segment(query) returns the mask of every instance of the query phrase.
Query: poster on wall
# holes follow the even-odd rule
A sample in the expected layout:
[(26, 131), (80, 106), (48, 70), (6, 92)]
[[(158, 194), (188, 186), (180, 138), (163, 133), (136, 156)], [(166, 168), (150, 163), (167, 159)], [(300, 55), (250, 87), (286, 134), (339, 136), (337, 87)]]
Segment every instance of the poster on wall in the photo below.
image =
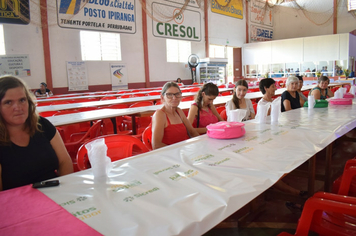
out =
[(5, 56), (0, 56), (0, 74), (3, 75), (13, 75), (21, 77), (30, 76), (31, 76), (31, 71), (30, 66), (29, 55), (3, 55)]
[(271, 41), (273, 37), (273, 30), (271, 27), (270, 29), (268, 28), (255, 25), (250, 25), (250, 42), (256, 42), (267, 41)]
[[(177, 16), (172, 20), (168, 22), (164, 22), (165, 20), (161, 19), (159, 12), (163, 11), (167, 14), (173, 16), (177, 14), (180, 10), (180, 8), (159, 3), (154, 2), (152, 5), (153, 18), (152, 21), (153, 25), (152, 29), (153, 31), (153, 35), (157, 37), (177, 39), (192, 41), (201, 41), (201, 16), (200, 12), (185, 9), (182, 13)], [(159, 20), (161, 22), (157, 22), (155, 19)]]
[(128, 89), (128, 78), (127, 74), (126, 65), (124, 64), (111, 64), (110, 66), (110, 70), (112, 82), (112, 90)]
[(266, 5), (266, 1), (264, 0), (253, 0), (251, 1), (250, 10), (250, 21), (254, 23), (266, 26), (268, 26), (272, 27), (273, 25), (273, 15), (272, 8), (267, 7)]
[(0, 23), (22, 24), (29, 24), (30, 20), (29, 0), (13, 0), (9, 1), (1, 0), (0, 9)]
[(120, 33), (127, 33), (134, 34), (136, 31), (136, 9), (135, 0), (127, 0), (123, 1), (113, 0), (89, 0), (85, 1), (79, 0), (57, 0), (57, 19), (59, 27), (68, 28), (72, 28), (88, 30), (103, 31), (110, 31)]
[(224, 0), (211, 0), (211, 10), (212, 12), (228, 16), (234, 17), (239, 19), (243, 19), (243, 1), (241, 0), (232, 0), (228, 1)]
[(81, 61), (78, 61), (70, 62), (68, 60), (67, 64), (67, 68), (68, 86), (69, 91), (89, 90), (88, 89), (87, 69), (85, 62)]

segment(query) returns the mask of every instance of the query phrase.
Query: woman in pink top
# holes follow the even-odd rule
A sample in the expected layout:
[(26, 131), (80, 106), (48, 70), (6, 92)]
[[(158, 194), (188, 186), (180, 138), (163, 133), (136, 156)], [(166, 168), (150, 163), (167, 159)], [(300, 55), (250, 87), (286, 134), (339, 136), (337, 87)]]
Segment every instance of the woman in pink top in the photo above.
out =
[(181, 90), (178, 85), (174, 82), (167, 82), (163, 87), (161, 94), (161, 100), (163, 104), (162, 108), (156, 111), (152, 118), (152, 145), (153, 149), (155, 149), (179, 142), (199, 135), (189, 122), (183, 112), (178, 106), (180, 103), (182, 96)]
[(218, 88), (215, 84), (211, 83), (206, 83), (198, 92), (195, 99), (195, 103), (192, 104), (188, 115), (188, 120), (193, 126), (199, 134), (205, 134), (207, 131), (206, 126), (210, 124), (215, 123), (219, 121), (223, 121), (213, 104), (214, 99), (218, 96), (219, 92)]

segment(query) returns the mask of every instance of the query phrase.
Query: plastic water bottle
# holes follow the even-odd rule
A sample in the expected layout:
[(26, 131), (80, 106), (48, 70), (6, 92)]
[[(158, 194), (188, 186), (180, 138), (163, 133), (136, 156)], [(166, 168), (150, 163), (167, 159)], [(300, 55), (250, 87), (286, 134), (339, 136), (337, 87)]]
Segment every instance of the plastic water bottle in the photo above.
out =
[(47, 93), (46, 91), (46, 96), (49, 97), (48, 91)]

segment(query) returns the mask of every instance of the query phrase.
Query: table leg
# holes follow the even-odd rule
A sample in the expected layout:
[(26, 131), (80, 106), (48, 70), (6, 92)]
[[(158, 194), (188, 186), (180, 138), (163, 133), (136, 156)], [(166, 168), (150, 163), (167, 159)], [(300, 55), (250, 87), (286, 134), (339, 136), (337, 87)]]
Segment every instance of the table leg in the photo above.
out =
[(112, 118), (111, 119), (113, 125), (114, 133), (115, 134), (117, 134), (117, 128), (116, 117)]
[(132, 116), (131, 120), (132, 118), (132, 129), (133, 135), (136, 135), (137, 134), (136, 119), (136, 115), (132, 115), (131, 118)]
[(316, 155), (314, 155), (314, 156), (310, 158), (308, 162), (309, 162), (308, 169), (309, 169), (308, 174), (308, 194), (309, 196), (313, 196), (315, 189), (315, 184), (316, 166)]
[(331, 165), (332, 153), (333, 143), (332, 143), (327, 146), (326, 151), (325, 174), (324, 191), (329, 192), (330, 192), (330, 188), (331, 182), (330, 184), (331, 178)]

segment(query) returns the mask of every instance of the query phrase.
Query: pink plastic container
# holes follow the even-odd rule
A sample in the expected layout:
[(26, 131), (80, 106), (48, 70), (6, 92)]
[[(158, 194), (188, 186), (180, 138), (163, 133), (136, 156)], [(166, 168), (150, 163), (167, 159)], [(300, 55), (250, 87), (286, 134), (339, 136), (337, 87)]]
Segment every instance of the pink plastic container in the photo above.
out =
[(354, 95), (350, 93), (346, 93), (346, 95), (345, 93), (343, 97), (346, 98), (354, 98), (355, 96)]
[(217, 123), (208, 125), (206, 128), (207, 128), (207, 135), (212, 138), (221, 139), (228, 139), (237, 138), (242, 136), (246, 133), (244, 128), (245, 124), (240, 122), (232, 122), (222, 121)]
[(329, 100), (329, 104), (336, 105), (352, 105), (352, 99), (350, 98), (334, 98)]

